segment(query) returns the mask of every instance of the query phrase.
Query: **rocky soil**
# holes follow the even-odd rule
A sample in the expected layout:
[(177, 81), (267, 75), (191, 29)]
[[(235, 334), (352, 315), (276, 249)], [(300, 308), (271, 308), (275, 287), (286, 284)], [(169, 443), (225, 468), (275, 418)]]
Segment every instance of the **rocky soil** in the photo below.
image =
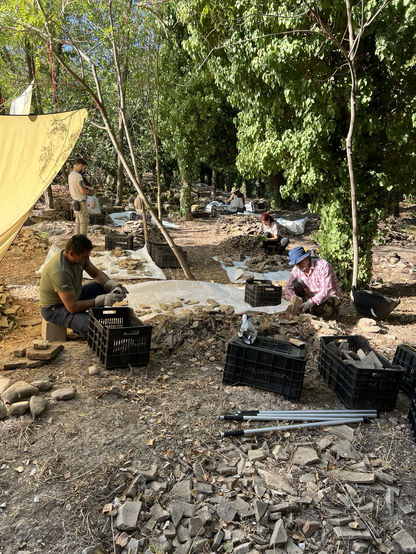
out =
[[(393, 408), (361, 423), (289, 429), (221, 438), (220, 432), (289, 425), (294, 410), (323, 410), (346, 409), (340, 399), (318, 373), (319, 337), (357, 334), (365, 336), (376, 351), (391, 362), (398, 344), (414, 342), (415, 300), (413, 204), (405, 204), (399, 221), (393, 220), (380, 228), (379, 244), (374, 247), (374, 279), (379, 283), (374, 290), (403, 300), (386, 321), (372, 326), (357, 315), (346, 295), (338, 322), (324, 322), (305, 316), (258, 316), (253, 319), (260, 336), (308, 344), (305, 373), (299, 401), (290, 400), (281, 394), (249, 386), (223, 385), (227, 343), (240, 327), (241, 317), (213, 310), (179, 319), (162, 313), (153, 319), (152, 348), (148, 366), (106, 370), (86, 343), (69, 334), (62, 350), (49, 357), (42, 351), (35, 271), (42, 263), (51, 240), (61, 246), (71, 234), (71, 223), (50, 217), (25, 228), (0, 265), (2, 278), (1, 361), (14, 360), (16, 368), (0, 370), (0, 389), (5, 380), (16, 389), (29, 385), (17, 404), (28, 403), (26, 413), (4, 414), (0, 420), (0, 553), (120, 554), (171, 552), (302, 553), (389, 553), (416, 552), (415, 475), (416, 448), (407, 421), (411, 399), (401, 391)], [(249, 220), (219, 217), (178, 223), (182, 228), (171, 232), (176, 242), (186, 250), (195, 279), (228, 283), (227, 273), (211, 257), (256, 253)], [(291, 410), (284, 421), (226, 421), (219, 416), (238, 410)], [(312, 232), (320, 222), (310, 214), (304, 237), (291, 237), (291, 243), (314, 247)], [(98, 226), (90, 232), (94, 245), (103, 245), (108, 226)], [(167, 279), (183, 279), (181, 269), (166, 269)], [(299, 220), (306, 212), (293, 210), (281, 216)], [(43, 214), (39, 204), (33, 215)]]

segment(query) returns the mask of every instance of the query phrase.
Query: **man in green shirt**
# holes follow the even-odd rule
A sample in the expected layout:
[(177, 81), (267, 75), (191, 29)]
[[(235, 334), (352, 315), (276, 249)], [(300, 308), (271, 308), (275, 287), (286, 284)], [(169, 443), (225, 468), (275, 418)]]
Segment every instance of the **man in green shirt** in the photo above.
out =
[[(91, 307), (110, 306), (126, 297), (127, 289), (110, 278), (90, 262), (89, 257), (93, 247), (91, 241), (84, 235), (79, 234), (71, 237), (63, 250), (57, 253), (45, 266), (41, 275), (39, 297), (42, 317), (47, 321), (59, 324), (71, 329), (83, 339), (87, 338), (89, 316), (87, 312)], [(92, 278), (94, 282), (82, 285), (83, 270)]]

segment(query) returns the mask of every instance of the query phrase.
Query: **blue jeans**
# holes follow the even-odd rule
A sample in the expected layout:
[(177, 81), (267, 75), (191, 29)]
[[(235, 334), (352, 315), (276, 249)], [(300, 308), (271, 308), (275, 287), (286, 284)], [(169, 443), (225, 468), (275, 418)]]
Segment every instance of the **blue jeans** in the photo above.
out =
[[(87, 339), (89, 320), (89, 315), (85, 310), (84, 312), (70, 313), (63, 304), (59, 303), (48, 307), (41, 308), (41, 314), (44, 319), (49, 322), (59, 324), (71, 329), (83, 339)], [(82, 286), (81, 294), (77, 300), (84, 300), (96, 298), (98, 296), (105, 293), (104, 288), (96, 282), (92, 282)]]

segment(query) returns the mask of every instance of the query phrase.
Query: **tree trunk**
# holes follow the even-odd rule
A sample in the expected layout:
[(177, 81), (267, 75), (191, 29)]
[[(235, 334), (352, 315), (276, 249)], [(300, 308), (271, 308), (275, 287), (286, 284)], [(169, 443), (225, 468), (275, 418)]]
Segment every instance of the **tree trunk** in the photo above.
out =
[(1, 88), (0, 89), (0, 115), (5, 115), (5, 109), (4, 102), (2, 97)]
[(46, 208), (53, 209), (54, 207), (54, 202), (52, 189), (50, 184), (49, 186), (44, 193), (44, 199), (46, 207)]
[[(26, 36), (25, 43), (25, 64), (29, 82), (32, 82), (35, 76), (35, 70), (34, 63), (31, 46)], [(38, 87), (35, 85), (32, 92), (32, 103), (31, 112), (38, 115), (43, 114), (42, 105), (40, 94)]]
[(212, 196), (216, 196), (217, 192), (218, 174), (218, 173), (217, 169), (213, 169), (212, 174), (212, 188), (213, 186), (212, 192)]
[(282, 199), (280, 189), (282, 182), (283, 176), (281, 172), (274, 174), (269, 176), (268, 190), (270, 198), (271, 203), (273, 207), (281, 207), (282, 203)]
[(192, 200), (192, 196), (191, 194), (192, 190), (191, 184), (189, 178), (189, 171), (187, 167), (182, 173), (182, 185), (180, 193), (180, 208), (181, 216), (188, 221), (192, 221), (193, 219), (191, 210)]
[[(123, 166), (121, 162), (120, 156), (117, 156), (117, 166), (116, 189), (116, 205), (121, 206), (123, 202), (124, 182), (124, 177)], [(123, 141), (124, 137), (123, 126), (123, 122), (121, 113), (120, 112), (118, 123), (118, 142), (123, 153), (124, 153), (124, 148)]]
[(346, 139), (346, 151), (350, 181), (351, 201), (352, 228), (353, 250), (353, 268), (352, 285), (357, 288), (359, 256), (357, 204), (355, 176), (352, 147), (352, 142), (355, 128), (356, 108), (356, 98), (357, 84), (355, 62), (355, 54), (353, 53), (354, 43), (354, 36), (352, 20), (352, 16), (350, 0), (345, 0), (346, 5), (348, 29), (349, 33), (349, 53), (348, 60), (351, 79), (350, 104), (350, 120), (348, 133)]

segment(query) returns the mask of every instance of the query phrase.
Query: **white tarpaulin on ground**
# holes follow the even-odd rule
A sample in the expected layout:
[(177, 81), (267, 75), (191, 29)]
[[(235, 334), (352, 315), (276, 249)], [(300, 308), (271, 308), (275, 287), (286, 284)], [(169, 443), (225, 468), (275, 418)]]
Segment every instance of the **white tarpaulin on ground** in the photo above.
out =
[[(177, 313), (186, 309), (192, 310), (194, 306), (183, 303), (187, 301), (200, 301), (196, 306), (207, 305), (207, 299), (215, 300), (221, 305), (230, 305), (234, 307), (236, 314), (251, 313), (280, 313), (285, 312), (289, 303), (282, 299), (282, 303), (278, 306), (252, 307), (244, 301), (245, 291), (244, 287), (238, 288), (226, 285), (200, 281), (172, 280), (168, 280), (163, 282), (149, 282), (136, 284), (127, 286), (129, 293), (127, 297), (129, 307), (139, 310), (142, 309), (140, 305), (144, 305), (148, 306), (152, 309), (160, 309), (159, 303), (170, 303), (182, 300), (183, 306), (174, 310)], [(157, 313), (140, 316), (140, 320), (148, 320), (157, 315)]]
[[(130, 215), (138, 212), (128, 211), (127, 212), (113, 213), (109, 215), (112, 220), (114, 225), (119, 226), (124, 226), (126, 222), (130, 221)], [(180, 229), (180, 226), (169, 222), (162, 219), (162, 223), (164, 227), (169, 228)], [(154, 222), (153, 217), (150, 222), (155, 225), (155, 220)]]
[[(110, 277), (115, 280), (152, 279), (166, 280), (166, 277), (162, 270), (154, 263), (148, 252), (146, 246), (141, 249), (136, 251), (127, 250), (129, 257), (124, 256), (120, 257), (111, 256), (110, 251), (98, 252), (90, 258), (92, 263), (103, 271)], [(152, 272), (150, 276), (140, 272), (129, 276), (126, 269), (120, 269), (117, 264), (118, 261), (129, 259), (137, 260), (144, 257), (147, 261), (144, 265), (144, 271)], [(44, 267), (60, 248), (56, 244), (52, 244), (45, 260), (41, 267), (35, 272), (37, 276), (40, 276)], [(91, 279), (91, 278), (84, 270), (84, 278)]]
[(276, 222), (282, 226), (284, 226), (289, 232), (293, 234), (298, 235), (304, 234), (306, 222), (309, 220), (306, 216), (305, 218), (294, 221), (287, 220), (282, 218), (275, 218)]
[(290, 278), (291, 272), (290, 270), (284, 270), (275, 272), (259, 273), (250, 271), (246, 268), (246, 264), (250, 257), (246, 257), (243, 262), (233, 261), (233, 266), (227, 266), (221, 261), (219, 261), (217, 257), (213, 257), (214, 260), (220, 263), (222, 267), (227, 273), (231, 283), (239, 283), (245, 281), (242, 275), (253, 277), (256, 279), (263, 279), (275, 281), (286, 281)]

